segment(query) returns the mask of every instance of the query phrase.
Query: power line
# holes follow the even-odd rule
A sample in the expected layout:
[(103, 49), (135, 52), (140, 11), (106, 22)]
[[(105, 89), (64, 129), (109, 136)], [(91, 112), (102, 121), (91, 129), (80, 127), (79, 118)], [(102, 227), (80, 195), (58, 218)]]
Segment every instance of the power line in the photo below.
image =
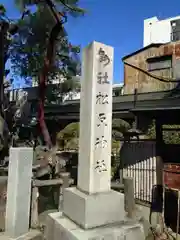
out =
[(167, 83), (180, 83), (180, 80), (177, 80), (173, 78), (167, 78), (158, 76), (151, 73), (145, 70), (134, 65), (127, 62), (124, 62), (124, 64), (133, 68), (153, 78), (159, 81)]

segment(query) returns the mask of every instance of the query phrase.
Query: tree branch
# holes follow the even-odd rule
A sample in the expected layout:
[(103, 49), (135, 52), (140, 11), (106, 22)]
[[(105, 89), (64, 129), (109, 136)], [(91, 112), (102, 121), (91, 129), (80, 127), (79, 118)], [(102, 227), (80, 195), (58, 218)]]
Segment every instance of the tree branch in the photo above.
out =
[(62, 23), (60, 14), (56, 10), (54, 5), (51, 0), (46, 0), (47, 5), (50, 10), (56, 21), (55, 25), (51, 31), (49, 38), (47, 47), (46, 56), (44, 60), (44, 65), (42, 69), (42, 71), (40, 75), (39, 88), (39, 106), (38, 117), (41, 130), (42, 133), (47, 146), (50, 148), (52, 147), (52, 143), (50, 137), (45, 121), (44, 116), (44, 112), (45, 92), (46, 86), (49, 70), (52, 64), (54, 56), (56, 40), (59, 34), (59, 33), (64, 31)]

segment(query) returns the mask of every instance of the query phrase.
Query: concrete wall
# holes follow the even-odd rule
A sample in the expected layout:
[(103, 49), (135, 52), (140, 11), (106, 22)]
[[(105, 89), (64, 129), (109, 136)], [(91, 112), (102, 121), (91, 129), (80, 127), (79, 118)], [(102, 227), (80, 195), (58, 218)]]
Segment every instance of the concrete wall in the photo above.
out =
[[(180, 41), (176, 42), (158, 46), (151, 46), (137, 53), (131, 55), (123, 60), (124, 61), (136, 66), (147, 71), (148, 71), (148, 66), (147, 59), (150, 58), (160, 57), (167, 56), (172, 56), (172, 68), (168, 70), (169, 69), (164, 69), (150, 72), (153, 74), (162, 77), (180, 79)], [(176, 83), (167, 83), (161, 82), (131, 67), (124, 64), (124, 94), (133, 94), (136, 87), (139, 93), (144, 92), (149, 92), (169, 90), (176, 87)]]
[(143, 42), (144, 47), (150, 44), (155, 43), (167, 43), (171, 41), (171, 21), (180, 19), (180, 16), (177, 16), (177, 17), (165, 19), (166, 20), (158, 20), (158, 18), (156, 17), (154, 17), (144, 20), (144, 44)]

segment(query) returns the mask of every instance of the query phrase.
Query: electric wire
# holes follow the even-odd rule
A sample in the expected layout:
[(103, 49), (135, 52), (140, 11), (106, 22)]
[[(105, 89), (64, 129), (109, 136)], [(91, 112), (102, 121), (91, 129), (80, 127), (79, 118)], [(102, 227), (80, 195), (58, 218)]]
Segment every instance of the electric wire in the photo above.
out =
[(127, 62), (124, 62), (124, 64), (137, 70), (138, 71), (139, 71), (159, 81), (167, 83), (180, 83), (180, 80), (177, 80), (173, 78), (167, 78), (158, 76), (151, 73), (146, 70), (134, 65)]

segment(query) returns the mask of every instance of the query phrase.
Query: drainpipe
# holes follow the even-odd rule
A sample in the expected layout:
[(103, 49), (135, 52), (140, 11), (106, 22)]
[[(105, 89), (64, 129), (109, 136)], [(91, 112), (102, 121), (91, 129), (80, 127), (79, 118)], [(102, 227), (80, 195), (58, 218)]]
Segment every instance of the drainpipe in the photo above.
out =
[[(134, 90), (134, 108), (136, 108), (136, 105), (138, 97), (138, 91), (136, 87)], [(134, 125), (135, 129), (137, 129), (137, 116), (135, 116), (135, 120)]]

